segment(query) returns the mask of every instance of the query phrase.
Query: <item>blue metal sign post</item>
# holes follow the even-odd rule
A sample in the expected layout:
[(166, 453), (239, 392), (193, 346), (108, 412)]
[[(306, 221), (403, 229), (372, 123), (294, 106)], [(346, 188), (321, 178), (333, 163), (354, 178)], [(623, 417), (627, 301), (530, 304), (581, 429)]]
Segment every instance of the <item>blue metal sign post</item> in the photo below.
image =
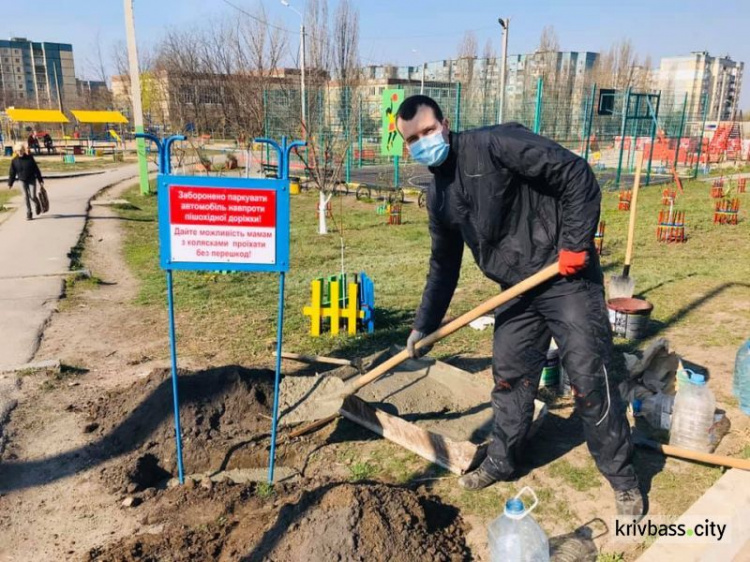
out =
[(292, 149), (306, 145), (300, 141), (289, 143), (283, 137), (281, 144), (267, 137), (254, 140), (266, 144), (277, 151), (279, 179), (218, 178), (171, 175), (171, 146), (175, 141), (186, 140), (184, 136), (173, 136), (161, 141), (152, 134), (135, 135), (155, 142), (158, 149), (158, 212), (161, 268), (166, 271), (170, 347), (177, 459), (179, 483), (184, 483), (184, 476), (179, 409), (176, 334), (174, 314), (173, 270), (208, 271), (279, 272), (279, 284), (276, 361), (268, 481), (273, 483), (277, 437), (284, 310), (285, 274), (289, 268), (290, 224), (289, 179), (289, 156)]

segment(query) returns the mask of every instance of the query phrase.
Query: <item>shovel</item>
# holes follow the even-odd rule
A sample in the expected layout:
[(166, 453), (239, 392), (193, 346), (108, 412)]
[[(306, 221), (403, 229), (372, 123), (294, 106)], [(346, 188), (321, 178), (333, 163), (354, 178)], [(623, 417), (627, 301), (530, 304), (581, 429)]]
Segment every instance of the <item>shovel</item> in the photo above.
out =
[[(410, 358), (407, 350), (403, 350), (369, 372), (345, 383), (331, 376), (327, 386), (328, 394), (303, 406), (310, 413), (306, 418), (318, 420), (292, 432), (289, 437), (294, 438), (319, 428), (337, 417), (345, 398), (356, 393), (359, 389), (376, 380), (404, 361)], [(559, 264), (556, 262), (490, 299), (438, 329), (415, 344), (416, 350), (430, 346), (466, 326), (472, 321), (553, 278), (559, 273)]]
[(630, 298), (633, 296), (635, 287), (635, 279), (629, 275), (632, 258), (633, 245), (636, 220), (637, 198), (639, 190), (643, 159), (643, 151), (637, 153), (636, 158), (636, 173), (632, 193), (625, 261), (622, 276), (612, 276), (609, 285), (609, 298)]

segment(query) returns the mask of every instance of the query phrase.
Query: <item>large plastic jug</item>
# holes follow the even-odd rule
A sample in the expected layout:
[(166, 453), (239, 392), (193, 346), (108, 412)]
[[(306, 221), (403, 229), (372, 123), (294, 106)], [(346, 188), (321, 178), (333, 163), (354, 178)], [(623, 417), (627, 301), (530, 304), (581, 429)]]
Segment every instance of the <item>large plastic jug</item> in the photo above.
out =
[(674, 402), (670, 435), (670, 445), (703, 452), (711, 452), (712, 448), (711, 428), (714, 422), (714, 417), (716, 402), (712, 392), (706, 385), (704, 376), (688, 371), (689, 377), (686, 384), (680, 384)]
[[(532, 489), (525, 486), (515, 497), (507, 501), (502, 515), (490, 523), (488, 530), (490, 555), (490, 562), (546, 562), (550, 560), (548, 538), (545, 533), (529, 513), (538, 505), (538, 499)], [(533, 497), (533, 504), (527, 509), (520, 498), (526, 492)]]
[(739, 348), (736, 357), (733, 381), (733, 393), (739, 400), (741, 410), (746, 414), (750, 415), (750, 338)]

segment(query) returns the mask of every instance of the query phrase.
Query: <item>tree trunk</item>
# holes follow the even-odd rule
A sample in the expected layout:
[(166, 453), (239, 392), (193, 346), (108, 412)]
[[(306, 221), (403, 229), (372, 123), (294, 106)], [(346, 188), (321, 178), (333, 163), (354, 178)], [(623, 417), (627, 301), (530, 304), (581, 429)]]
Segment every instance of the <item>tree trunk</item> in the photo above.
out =
[(319, 206), (318, 210), (319, 214), (319, 235), (327, 235), (326, 211), (326, 207), (330, 197), (326, 198), (325, 192), (321, 189), (319, 192)]

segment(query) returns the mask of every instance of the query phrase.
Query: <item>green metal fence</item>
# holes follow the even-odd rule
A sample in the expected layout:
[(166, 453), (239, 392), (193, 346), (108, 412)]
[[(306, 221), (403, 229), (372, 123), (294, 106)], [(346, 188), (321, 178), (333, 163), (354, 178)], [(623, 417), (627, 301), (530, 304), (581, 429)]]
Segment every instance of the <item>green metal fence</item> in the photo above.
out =
[[(571, 86), (570, 82), (545, 84), (543, 78), (534, 78), (520, 88), (506, 90), (504, 121), (518, 121), (530, 129), (554, 140), (587, 159), (606, 187), (616, 188), (634, 172), (636, 150), (644, 150), (644, 184), (671, 179), (674, 168), (682, 175), (697, 173), (700, 154), (704, 148), (705, 99), (698, 114), (688, 112), (690, 99), (674, 99), (656, 92), (640, 92), (630, 89), (613, 91), (607, 112), (602, 110), (601, 102), (607, 98), (609, 89), (590, 83)], [(294, 161), (298, 167), (338, 170), (341, 181), (367, 181), (403, 184), (408, 175), (399, 174), (399, 167), (411, 165), (406, 150), (401, 160), (380, 156), (381, 112), (380, 96), (384, 88), (402, 88), (407, 96), (420, 93), (420, 82), (412, 81), (400, 85), (374, 86), (370, 83), (346, 88), (323, 84), (307, 88), (307, 135), (311, 147)], [(480, 87), (460, 82), (449, 84), (426, 83), (424, 92), (439, 103), (453, 130), (460, 131), (497, 124), (499, 104), (495, 90), (485, 84)], [(299, 89), (272, 89), (264, 92), (264, 132), (266, 136), (303, 138)]]

